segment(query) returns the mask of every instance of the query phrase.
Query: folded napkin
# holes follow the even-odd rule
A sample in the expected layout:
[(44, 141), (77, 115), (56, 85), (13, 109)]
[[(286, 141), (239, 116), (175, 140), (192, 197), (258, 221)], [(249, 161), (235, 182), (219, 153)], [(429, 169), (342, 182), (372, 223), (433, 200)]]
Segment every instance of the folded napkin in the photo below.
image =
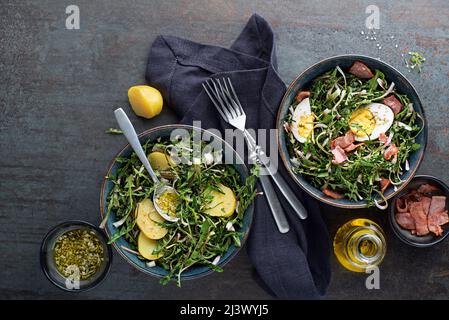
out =
[[(179, 115), (182, 123), (189, 124), (200, 119), (203, 129), (214, 128), (222, 130), (229, 127), (220, 117), (201, 85), (209, 77), (230, 77), (247, 115), (247, 128), (260, 129), (275, 128), (276, 112), (287, 87), (278, 76), (273, 33), (268, 23), (261, 17), (255, 14), (250, 19), (244, 29), (230, 49), (209, 45), (205, 45), (172, 36), (158, 36), (151, 47), (146, 74), (147, 81), (162, 92), (167, 104)], [(287, 204), (284, 208), (290, 224), (290, 231), (286, 234), (279, 233), (264, 196), (256, 197), (254, 220), (247, 244), (247, 251), (254, 266), (259, 283), (273, 296), (284, 299), (314, 299), (322, 297), (325, 293), (329, 283), (331, 274), (329, 265), (330, 243), (327, 230), (322, 220), (316, 201), (304, 194), (289, 177), (279, 158), (278, 166), (281, 173), (291, 186), (310, 214), (307, 220), (300, 220)]]

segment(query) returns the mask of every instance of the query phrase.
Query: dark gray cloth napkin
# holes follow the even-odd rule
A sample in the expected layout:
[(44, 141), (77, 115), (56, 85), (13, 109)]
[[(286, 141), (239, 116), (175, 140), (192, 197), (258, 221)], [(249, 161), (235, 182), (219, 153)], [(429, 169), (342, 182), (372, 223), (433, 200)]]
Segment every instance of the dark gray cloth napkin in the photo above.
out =
[[(182, 123), (190, 124), (199, 119), (203, 128), (217, 128), (221, 130), (230, 127), (220, 119), (219, 115), (202, 88), (201, 84), (210, 77), (230, 77), (247, 115), (247, 128), (266, 129), (275, 128), (276, 112), (287, 87), (278, 76), (273, 33), (268, 23), (255, 13), (250, 19), (244, 29), (230, 49), (209, 45), (205, 45), (172, 36), (158, 36), (151, 47), (146, 74), (147, 81), (162, 92), (165, 102), (179, 115)], [(279, 169), (308, 210), (309, 216), (307, 220), (300, 220), (287, 204), (284, 208), (288, 217), (291, 229), (287, 234), (279, 234), (264, 196), (258, 196), (256, 200), (254, 220), (247, 244), (247, 251), (256, 270), (257, 279), (266, 290), (276, 297), (286, 299), (314, 299), (322, 297), (325, 293), (329, 283), (331, 274), (329, 265), (330, 243), (327, 230), (322, 220), (317, 202), (304, 194), (289, 177), (279, 158)]]

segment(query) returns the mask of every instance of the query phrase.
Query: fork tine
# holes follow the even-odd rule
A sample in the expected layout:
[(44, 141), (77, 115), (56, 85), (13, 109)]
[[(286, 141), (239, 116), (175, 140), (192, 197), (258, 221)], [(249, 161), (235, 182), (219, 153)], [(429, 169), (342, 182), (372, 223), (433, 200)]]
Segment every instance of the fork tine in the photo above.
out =
[(227, 122), (229, 122), (229, 118), (225, 115), (218, 104), (218, 99), (215, 97), (212, 96), (215, 95), (214, 91), (214, 90), (209, 83), (207, 79), (206, 81), (206, 86), (203, 82), (202, 84), (204, 89), (215, 107), (222, 118)]
[[(228, 119), (228, 121), (233, 118), (234, 118), (234, 116), (231, 112), (226, 100), (224, 98), (224, 94), (221, 89), (222, 89), (219, 81), (217, 80), (219, 79), (211, 79), (210, 83), (211, 82), (215, 89), (214, 93), (221, 107), (221, 109)], [(216, 83), (218, 83), (218, 84), (220, 88), (218, 88)]]
[(235, 101), (239, 111), (240, 111), (241, 115), (245, 115), (245, 113), (239, 100), (237, 94), (236, 94), (233, 86), (229, 77), (227, 79), (231, 90), (233, 95), (233, 100)]
[(238, 111), (238, 107), (236, 107), (236, 104), (234, 100), (233, 100), (227, 85), (226, 80), (225, 78), (222, 79), (223, 85), (223, 93), (225, 97), (227, 102), (228, 102), (228, 106), (232, 113), (234, 117), (236, 117), (240, 116), (240, 112)]
[[(225, 81), (223, 79), (223, 85), (221, 84), (220, 79), (215, 79), (220, 89), (222, 98), (224, 101), (226, 105), (226, 107), (231, 114), (232, 118), (236, 118), (238, 115), (233, 105), (232, 100), (230, 97), (229, 90), (227, 89)], [(225, 88), (222, 87), (225, 86)]]

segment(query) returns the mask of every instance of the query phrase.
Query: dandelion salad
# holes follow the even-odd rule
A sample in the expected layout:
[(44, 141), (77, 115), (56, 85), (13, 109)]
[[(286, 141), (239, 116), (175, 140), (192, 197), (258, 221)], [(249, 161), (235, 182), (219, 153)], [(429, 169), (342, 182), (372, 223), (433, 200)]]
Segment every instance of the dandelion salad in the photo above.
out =
[(284, 120), (284, 128), (287, 138), (288, 151), (290, 155), (294, 173), (301, 175), (315, 187), (322, 190), (326, 196), (335, 199), (345, 198), (354, 201), (365, 200), (369, 206), (378, 203), (374, 200), (377, 195), (385, 199), (384, 192), (390, 185), (396, 186), (402, 183), (401, 176), (404, 172), (409, 170), (408, 158), (412, 152), (420, 148), (420, 144), (416, 143), (415, 139), (422, 129), (422, 123), (408, 96), (397, 91), (393, 82), (389, 83), (380, 70), (372, 70), (362, 62), (356, 61), (347, 71), (337, 67), (314, 79), (307, 88), (298, 92), (289, 112)]
[[(169, 213), (177, 216), (179, 220), (172, 222), (164, 220), (155, 209), (152, 196), (156, 187), (134, 152), (127, 158), (120, 157), (115, 160), (121, 164), (114, 176), (106, 177), (114, 184), (107, 198), (108, 206), (103, 226), (111, 212), (116, 213), (113, 225), (116, 230), (110, 240), (111, 244), (124, 236), (129, 246), (121, 248), (138, 256), (149, 267), (160, 266), (169, 272), (160, 282), (164, 284), (175, 278), (180, 286), (182, 273), (196, 265), (204, 265), (218, 272), (222, 271), (218, 262), (232, 245), (240, 246), (242, 233), (238, 231), (242, 228), (244, 214), (256, 195), (255, 184), (257, 169), (253, 169), (252, 174), (243, 181), (237, 169), (232, 165), (222, 163), (222, 154), (216, 151), (202, 152), (201, 157), (193, 157), (195, 142), (191, 135), (188, 140), (182, 139), (172, 141), (160, 138), (155, 141), (148, 141), (142, 146), (151, 164), (163, 182), (175, 187), (177, 193), (166, 195), (158, 199), (157, 206), (166, 208)], [(182, 157), (173, 156), (174, 149), (183, 151)], [(205, 142), (201, 142), (200, 149), (205, 150)]]

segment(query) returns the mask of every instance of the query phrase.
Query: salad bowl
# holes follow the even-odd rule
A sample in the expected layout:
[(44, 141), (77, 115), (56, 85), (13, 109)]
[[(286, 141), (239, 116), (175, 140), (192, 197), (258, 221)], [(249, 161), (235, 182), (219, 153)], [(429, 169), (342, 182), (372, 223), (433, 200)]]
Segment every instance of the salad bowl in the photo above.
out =
[(385, 75), (385, 79), (389, 83), (394, 82), (396, 91), (407, 96), (413, 105), (413, 109), (418, 115), (417, 122), (422, 128), (415, 138), (415, 142), (420, 145), (418, 149), (411, 152), (408, 158), (408, 170), (404, 170), (400, 177), (402, 183), (388, 186), (381, 197), (379, 194), (372, 194), (373, 202), (381, 203), (385, 203), (384, 208), (387, 206), (387, 200), (393, 197), (408, 185), (415, 174), (423, 158), (427, 142), (427, 126), (424, 112), (422, 104), (417, 92), (411, 83), (396, 69), (390, 65), (377, 59), (361, 55), (350, 55), (341, 55), (325, 59), (311, 66), (301, 73), (289, 86), (280, 104), (276, 121), (277, 129), (277, 137), (280, 155), (283, 162), (292, 179), (307, 193), (318, 200), (326, 204), (338, 207), (350, 209), (364, 208), (370, 205), (366, 200), (357, 200), (345, 198), (332, 198), (323, 193), (323, 191), (310, 183), (305, 176), (294, 172), (291, 154), (289, 152), (289, 141), (284, 126), (287, 117), (290, 112), (290, 107), (294, 104), (297, 93), (302, 90), (307, 90), (314, 79), (316, 79), (329, 71), (338, 67), (342, 70), (347, 70), (357, 61), (361, 62), (367, 66), (372, 70), (379, 70)]
[[(161, 139), (169, 139), (173, 131), (179, 129), (187, 131), (191, 133), (194, 130), (201, 130), (202, 141), (208, 141), (212, 138), (214, 142), (220, 144), (224, 154), (232, 155), (232, 164), (225, 164), (234, 166), (243, 184), (250, 174), (242, 159), (232, 147), (220, 137), (209, 131), (192, 127), (187, 125), (173, 124), (175, 125), (164, 125), (150, 129), (138, 135), (140, 141), (142, 145), (149, 141), (152, 142)], [(100, 196), (100, 211), (101, 217), (104, 222), (104, 229), (110, 240), (118, 234), (118, 228), (113, 224), (118, 220), (113, 211), (107, 216), (109, 198), (107, 198), (114, 186), (114, 182), (107, 178), (116, 175), (122, 164), (118, 159), (126, 158), (130, 157), (133, 152), (131, 147), (128, 143), (114, 158), (109, 166), (105, 177), (102, 184)], [(165, 278), (169, 275), (169, 271), (159, 265), (155, 264), (151, 265), (135, 252), (125, 249), (129, 247), (129, 242), (123, 236), (113, 241), (113, 246), (122, 257), (135, 268), (144, 273), (159, 278)], [(233, 242), (229, 247), (225, 254), (218, 257), (214, 263), (217, 267), (221, 268), (233, 258), (246, 241), (252, 223), (254, 207), (252, 203), (246, 208), (241, 221), (240, 227), (236, 226), (236, 231), (239, 232), (239, 236), (241, 245), (237, 247)], [(191, 266), (179, 275), (178, 281), (194, 279), (210, 274), (213, 270), (211, 266), (200, 264)]]

